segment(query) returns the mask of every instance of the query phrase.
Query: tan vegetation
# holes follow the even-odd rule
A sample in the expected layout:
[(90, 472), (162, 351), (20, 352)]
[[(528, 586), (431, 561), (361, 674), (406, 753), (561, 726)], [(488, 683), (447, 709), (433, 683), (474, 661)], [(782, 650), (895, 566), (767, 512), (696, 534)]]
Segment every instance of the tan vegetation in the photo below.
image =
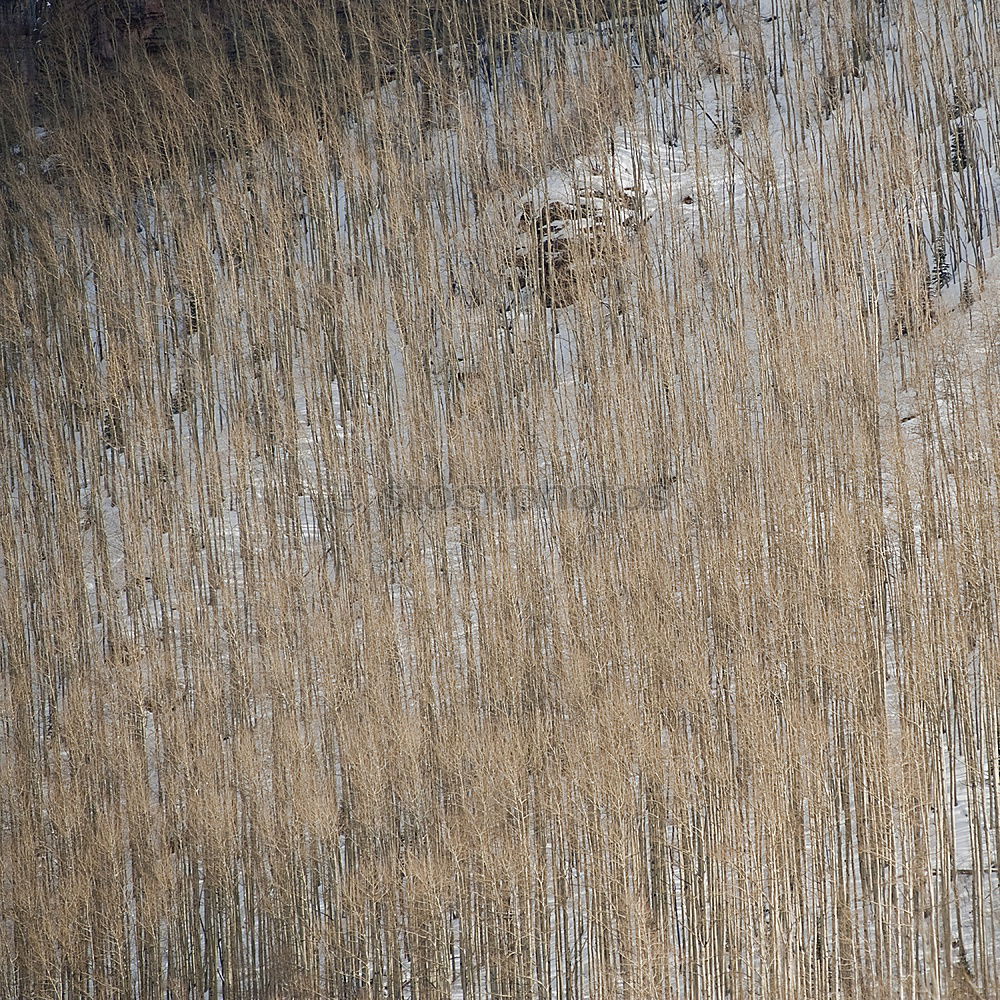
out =
[(244, 17), (165, 3), (157, 50), (122, 43), (105, 66), (70, 32), (52, 28), (29, 90), (16, 73), (4, 84), (0, 190), (0, 997), (490, 998), (946, 998), (996, 995), (998, 978), (997, 434), (994, 273), (997, 21), (984, 5), (914, 3), (555, 5), (507, 2), (475, 6), (260, 5)]

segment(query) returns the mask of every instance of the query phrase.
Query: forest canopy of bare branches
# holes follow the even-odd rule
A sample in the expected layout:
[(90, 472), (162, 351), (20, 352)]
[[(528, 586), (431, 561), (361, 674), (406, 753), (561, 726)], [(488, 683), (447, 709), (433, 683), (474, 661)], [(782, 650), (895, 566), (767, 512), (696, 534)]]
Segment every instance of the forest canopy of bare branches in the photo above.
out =
[(970, 999), (1000, 990), (997, 522), (1000, 129), (998, 16), (994, 0), (503, 0), (408, 3), (51, 0), (0, 7), (0, 998), (305, 1000)]

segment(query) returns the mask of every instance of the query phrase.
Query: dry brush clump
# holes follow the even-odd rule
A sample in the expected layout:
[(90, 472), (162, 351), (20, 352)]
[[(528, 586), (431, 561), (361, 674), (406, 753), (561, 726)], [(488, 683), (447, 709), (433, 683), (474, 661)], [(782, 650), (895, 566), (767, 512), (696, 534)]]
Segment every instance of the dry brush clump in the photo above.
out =
[(996, 394), (996, 28), (980, 8), (956, 4), (528, 4), (261, 6), (253, 11), (165, 4), (157, 49), (122, 42), (104, 61), (54, 20), (29, 88), (10, 80), (0, 184), (0, 442), (0, 996), (23, 997), (724, 997), (985, 997), (997, 989)]

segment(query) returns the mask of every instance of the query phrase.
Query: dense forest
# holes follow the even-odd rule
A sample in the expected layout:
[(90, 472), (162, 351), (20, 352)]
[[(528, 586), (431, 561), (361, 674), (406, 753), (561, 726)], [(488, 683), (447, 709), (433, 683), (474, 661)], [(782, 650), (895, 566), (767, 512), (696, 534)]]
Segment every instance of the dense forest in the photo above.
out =
[(1000, 530), (1000, 261), (1000, 24), (993, 0), (499, 0), (495, 1), (51, 0), (0, 7), (0, 1000), (306, 1000), (882, 1000), (972, 1000), (1000, 990)]

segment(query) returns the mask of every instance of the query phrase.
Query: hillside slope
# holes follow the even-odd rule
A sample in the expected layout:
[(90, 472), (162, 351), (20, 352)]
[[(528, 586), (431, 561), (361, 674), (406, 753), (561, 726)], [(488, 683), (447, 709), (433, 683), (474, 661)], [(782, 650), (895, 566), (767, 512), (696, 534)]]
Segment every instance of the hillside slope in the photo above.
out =
[(762, 3), (668, 3), (559, 30), (540, 15), (500, 35), (416, 50), (356, 84), (349, 115), (322, 112), (323, 46), (286, 37), (284, 77), (214, 106), (186, 93), (167, 63), (153, 61), (133, 142), (93, 106), (79, 120), (28, 122), (3, 164), (2, 435), (6, 471), (0, 514), (0, 996), (537, 998), (987, 996), (997, 989), (996, 385), (997, 31), (988, 5)]

